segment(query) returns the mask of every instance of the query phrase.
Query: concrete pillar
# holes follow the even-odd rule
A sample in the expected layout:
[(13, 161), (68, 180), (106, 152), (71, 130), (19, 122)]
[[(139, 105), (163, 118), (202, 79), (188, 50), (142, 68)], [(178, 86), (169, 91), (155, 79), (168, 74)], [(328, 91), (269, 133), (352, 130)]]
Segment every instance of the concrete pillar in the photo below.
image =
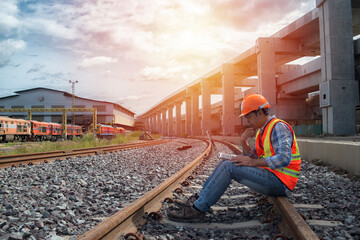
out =
[(261, 94), (267, 99), (271, 106), (271, 114), (277, 114), (277, 108), (276, 103), (277, 105), (276, 94), (276, 81), (275, 77), (276, 73), (275, 56), (275, 42), (273, 38), (258, 38), (256, 42), (257, 66), (259, 82), (259, 94)]
[(210, 87), (209, 80), (205, 79), (202, 79), (201, 82), (202, 105), (202, 121), (201, 123), (202, 135), (206, 136), (206, 132), (208, 129), (210, 133), (211, 131), (211, 91)]
[(149, 129), (149, 119), (147, 116), (144, 120), (144, 124), (145, 130), (144, 128), (145, 131)]
[(155, 126), (156, 128), (156, 116), (154, 113), (152, 116), (151, 128), (152, 132), (155, 132), (156, 130)]
[(200, 122), (199, 115), (199, 94), (197, 93), (193, 93), (191, 96), (191, 113), (192, 111), (191, 118), (191, 130), (192, 136), (196, 136), (201, 134)]
[(175, 104), (176, 110), (176, 114), (175, 118), (176, 124), (175, 131), (175, 135), (179, 137), (180, 135), (181, 137), (181, 108), (182, 102), (176, 102)]
[(173, 110), (174, 106), (172, 103), (168, 108), (168, 130), (167, 132), (169, 136), (174, 136), (173, 125), (174, 127), (173, 118)]
[(222, 113), (222, 135), (226, 136), (229, 135), (233, 135), (235, 132), (235, 113), (234, 88), (233, 74), (234, 76), (233, 68), (233, 64), (223, 64), (222, 67), (222, 92), (223, 98)]
[(150, 117), (150, 130), (151, 132), (155, 130), (153, 129), (154, 127), (154, 117), (152, 114)]
[(153, 122), (152, 127), (152, 131), (155, 132), (156, 132), (156, 115), (157, 114), (153, 113), (153, 118), (152, 116), (153, 121), (152, 124)]
[(153, 124), (152, 123), (153, 117), (154, 116), (150, 115), (149, 120), (149, 131), (152, 131), (152, 126)]
[(200, 124), (199, 113), (199, 90), (195, 88), (187, 88), (186, 90), (186, 94), (190, 96), (191, 106), (191, 123), (190, 136), (196, 136), (201, 134)]
[(186, 104), (186, 110), (185, 127), (185, 132), (186, 136), (191, 136), (191, 99), (188, 95), (185, 100)]
[(164, 136), (168, 136), (167, 129), (167, 123), (166, 118), (167, 120), (166, 115), (167, 109), (162, 109), (162, 135)]
[(319, 11), (320, 45), (322, 65), (321, 66), (322, 82), (320, 85), (320, 106), (322, 109), (322, 114), (323, 134), (343, 135), (347, 134), (352, 135), (356, 133), (356, 106), (358, 99), (357, 84), (354, 74), (354, 56), (351, 1), (327, 0), (316, 0)]
[(162, 125), (161, 116), (161, 112), (158, 112), (157, 115), (157, 133), (158, 131), (161, 135), (162, 133)]

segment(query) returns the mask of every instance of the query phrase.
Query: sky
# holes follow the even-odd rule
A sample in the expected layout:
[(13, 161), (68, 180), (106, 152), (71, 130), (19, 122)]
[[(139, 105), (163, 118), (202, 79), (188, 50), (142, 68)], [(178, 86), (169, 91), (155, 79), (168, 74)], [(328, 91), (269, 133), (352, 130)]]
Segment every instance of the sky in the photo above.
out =
[(118, 103), (139, 115), (143, 113), (172, 93), (222, 64), (228, 61), (254, 45), (257, 38), (270, 36), (316, 7), (314, 0), (130, 0), (0, 0), (0, 97), (12, 95), (17, 91), (39, 87), (49, 88), (72, 93), (72, 84), (68, 81), (79, 81), (75, 85), (75, 94), (81, 97)]

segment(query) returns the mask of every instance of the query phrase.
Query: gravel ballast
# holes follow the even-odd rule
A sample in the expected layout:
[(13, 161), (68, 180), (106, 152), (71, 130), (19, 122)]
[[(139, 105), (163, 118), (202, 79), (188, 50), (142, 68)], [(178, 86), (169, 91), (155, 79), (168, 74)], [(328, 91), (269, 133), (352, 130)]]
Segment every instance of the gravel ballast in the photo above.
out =
[[(103, 220), (121, 209), (178, 171), (204, 151), (207, 147), (204, 142), (197, 140), (187, 140), (179, 139), (165, 144), (125, 151), (100, 155), (70, 158), (66, 160), (57, 160), (50, 163), (16, 168), (0, 169), (0, 207), (1, 211), (0, 222), (0, 239), (62, 239), (57, 236), (69, 236), (73, 239), (89, 230)], [(176, 149), (190, 144), (192, 147), (182, 151)]]
[[(16, 168), (0, 169), (0, 239), (73, 239), (89, 230), (103, 220), (121, 209), (184, 167), (206, 149), (206, 144), (199, 140), (177, 139), (165, 144), (120, 152), (91, 156), (70, 158), (66, 160), (58, 160), (50, 163)], [(310, 226), (319, 236), (327, 240), (360, 239), (360, 183), (357, 179), (350, 178), (345, 174), (339, 174), (326, 166), (317, 166), (303, 159), (299, 181), (288, 201), (294, 204), (318, 204), (324, 207), (320, 209), (297, 209), (307, 220), (339, 221), (340, 225), (334, 227)], [(278, 231), (276, 224), (281, 220), (276, 217), (274, 221), (255, 228), (230, 230), (200, 229), (187, 226), (177, 226), (151, 220), (139, 231), (147, 239), (271, 239)], [(224, 210), (208, 213), (206, 219), (208, 223), (230, 223), (253, 220), (263, 222), (263, 215), (273, 209), (265, 200), (261, 206), (256, 205), (263, 196), (233, 181), (225, 193), (226, 196), (249, 195), (241, 198), (221, 199), (215, 206), (231, 206), (231, 211)], [(224, 145), (216, 143), (217, 149), (196, 179), (192, 180), (192, 186), (184, 187), (185, 193), (199, 192), (200, 188), (191, 188), (196, 184), (201, 185), (219, 160), (215, 156), (217, 152), (232, 152)], [(165, 216), (170, 204), (164, 204), (160, 212)], [(253, 208), (238, 207), (245, 204), (255, 204)], [(193, 147), (182, 150), (177, 150), (188, 145)]]
[[(298, 183), (288, 200), (293, 204), (317, 204), (323, 207), (318, 209), (306, 208), (297, 208), (298, 212), (307, 220), (314, 220), (335, 221), (341, 224), (331, 227), (316, 225), (310, 226), (317, 235), (323, 239), (329, 240), (360, 239), (360, 183), (357, 178), (351, 178), (342, 171), (331, 167), (314, 165), (308, 161), (303, 159), (301, 169), (301, 173)], [(274, 211), (267, 201), (264, 201), (264, 196), (234, 181), (231, 184), (224, 194), (225, 197), (244, 195), (249, 195), (246, 197), (232, 198), (222, 198), (212, 207), (231, 207), (227, 210), (215, 211), (211, 213), (207, 213), (205, 221), (208, 223), (225, 223), (230, 224), (238, 222), (251, 221), (255, 220), (262, 223), (261, 227), (244, 228), (234, 229), (236, 230), (207, 228), (203, 229), (191, 227), (191, 225), (182, 226), (174, 224), (167, 224), (162, 221), (158, 221), (150, 220), (147, 225), (140, 229), (139, 233), (143, 234), (144, 239), (217, 239), (271, 239), (280, 232), (276, 226), (282, 218), (276, 214), (273, 215), (274, 220), (269, 223), (265, 222), (264, 215), (269, 213), (272, 215)], [(232, 153), (225, 145), (216, 142), (217, 150), (204, 167), (202, 172), (194, 179), (189, 187), (184, 187), (185, 193), (192, 194), (200, 191), (200, 188), (192, 188), (193, 185), (201, 186), (210, 174), (219, 160), (215, 157), (218, 152)], [(173, 208), (173, 204), (165, 204), (160, 211), (166, 219), (166, 210)], [(255, 207), (247, 208), (241, 207), (250, 204)], [(174, 194), (175, 199), (182, 196)]]

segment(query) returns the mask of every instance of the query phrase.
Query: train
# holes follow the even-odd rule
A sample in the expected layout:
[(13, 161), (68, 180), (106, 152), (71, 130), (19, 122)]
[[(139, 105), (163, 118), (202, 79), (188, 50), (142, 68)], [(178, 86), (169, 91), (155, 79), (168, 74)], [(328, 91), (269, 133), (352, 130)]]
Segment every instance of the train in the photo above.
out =
[[(34, 120), (15, 119), (4, 116), (0, 116), (0, 141), (41, 141), (48, 140), (55, 141), (63, 138), (63, 128), (62, 124), (56, 123), (46, 122), (42, 122)], [(82, 127), (77, 125), (67, 125), (66, 130), (67, 135), (67, 139), (71, 139), (75, 137), (81, 137), (83, 134)]]
[[(0, 142), (11, 141), (43, 141), (47, 140), (56, 141), (63, 138), (63, 128), (62, 124), (49, 122), (42, 122), (34, 120), (15, 119), (4, 116), (0, 116)], [(89, 130), (94, 132), (98, 138), (111, 138), (117, 135), (121, 135), (125, 134), (125, 129), (121, 127), (114, 126), (102, 124), (97, 124), (97, 129), (94, 129), (92, 124)], [(68, 124), (66, 127), (66, 133), (67, 139), (72, 139), (75, 137), (82, 137), (83, 133), (81, 126)]]
[(90, 125), (90, 129), (92, 129), (95, 133), (96, 131), (96, 136), (99, 138), (112, 138), (116, 136), (117, 135), (121, 135), (125, 134), (126, 130), (124, 128), (115, 126), (108, 125), (102, 124), (97, 124), (97, 128), (95, 130), (93, 126), (94, 125)]

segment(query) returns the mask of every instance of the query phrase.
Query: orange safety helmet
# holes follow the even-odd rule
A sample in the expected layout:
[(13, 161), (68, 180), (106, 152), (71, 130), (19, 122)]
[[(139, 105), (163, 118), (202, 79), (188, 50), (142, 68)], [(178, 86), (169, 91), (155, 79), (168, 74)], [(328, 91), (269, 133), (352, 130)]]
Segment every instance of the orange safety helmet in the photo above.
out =
[(262, 95), (258, 94), (250, 94), (245, 97), (241, 104), (241, 114), (238, 116), (240, 117), (244, 116), (253, 111), (258, 110), (265, 108), (269, 108), (271, 107), (267, 100)]

